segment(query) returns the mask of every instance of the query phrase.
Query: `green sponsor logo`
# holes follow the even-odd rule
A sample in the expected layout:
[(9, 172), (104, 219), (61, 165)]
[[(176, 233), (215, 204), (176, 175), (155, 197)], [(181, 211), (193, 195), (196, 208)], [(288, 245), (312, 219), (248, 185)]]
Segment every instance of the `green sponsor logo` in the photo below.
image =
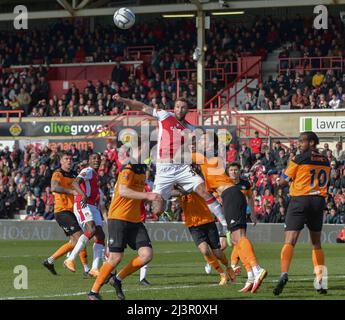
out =
[(305, 118), (304, 121), (304, 126), (303, 130), (304, 129), (303, 131), (312, 131), (312, 118)]

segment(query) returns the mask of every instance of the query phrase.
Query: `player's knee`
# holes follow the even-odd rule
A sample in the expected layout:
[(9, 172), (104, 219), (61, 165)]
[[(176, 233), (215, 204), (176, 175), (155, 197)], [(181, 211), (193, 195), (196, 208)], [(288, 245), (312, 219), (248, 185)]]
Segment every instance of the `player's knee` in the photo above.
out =
[(312, 240), (312, 248), (315, 250), (317, 250), (321, 249), (321, 243), (320, 239), (316, 240)]
[(199, 249), (202, 255), (209, 257), (212, 255), (211, 251), (209, 250), (210, 249), (204, 246), (200, 246)]
[(200, 184), (195, 188), (195, 192), (200, 196), (206, 200), (208, 200), (212, 197), (207, 191), (204, 185), (205, 184)]
[(152, 259), (153, 258), (153, 254), (152, 250), (145, 250), (141, 252), (140, 251), (139, 256), (140, 258), (144, 264), (145, 264), (149, 263)]
[(96, 229), (95, 225), (91, 224), (86, 224), (85, 226), (85, 230), (84, 234), (90, 239), (96, 234)]
[(121, 262), (122, 258), (122, 256), (120, 255), (115, 254), (111, 253), (110, 253), (107, 261), (108, 263), (115, 267)]

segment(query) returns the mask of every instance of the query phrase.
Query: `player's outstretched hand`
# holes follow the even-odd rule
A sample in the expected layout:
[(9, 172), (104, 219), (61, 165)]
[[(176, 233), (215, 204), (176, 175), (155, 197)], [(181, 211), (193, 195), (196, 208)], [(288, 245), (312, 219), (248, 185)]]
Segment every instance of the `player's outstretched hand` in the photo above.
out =
[(122, 98), (121, 97), (118, 93), (117, 93), (113, 95), (112, 98), (114, 100), (118, 102), (123, 102)]
[(161, 201), (162, 199), (161, 195), (157, 193), (153, 193), (149, 192), (151, 193), (147, 193), (147, 200), (150, 201)]

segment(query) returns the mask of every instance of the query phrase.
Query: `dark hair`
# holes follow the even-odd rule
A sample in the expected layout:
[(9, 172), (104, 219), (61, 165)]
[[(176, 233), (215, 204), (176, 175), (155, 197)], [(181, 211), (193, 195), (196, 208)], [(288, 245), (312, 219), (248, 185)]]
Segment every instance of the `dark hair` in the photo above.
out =
[(228, 168), (233, 167), (237, 167), (240, 171), (241, 169), (241, 165), (237, 162), (233, 162), (229, 164)]
[(71, 156), (71, 153), (70, 152), (66, 150), (62, 150), (59, 154), (59, 159), (61, 159), (65, 156)]
[(96, 152), (94, 152), (89, 155), (89, 160), (94, 156), (96, 155), (101, 158), (101, 154)]
[(319, 140), (318, 136), (313, 132), (311, 131), (307, 131), (305, 132), (304, 132), (300, 135), (306, 136), (308, 141), (311, 142), (309, 141), (314, 141), (315, 145), (318, 145), (319, 144)]
[(180, 97), (175, 100), (175, 105), (177, 102), (181, 102), (186, 103), (188, 108), (190, 107), (190, 105), (187, 99), (183, 98), (184, 97)]

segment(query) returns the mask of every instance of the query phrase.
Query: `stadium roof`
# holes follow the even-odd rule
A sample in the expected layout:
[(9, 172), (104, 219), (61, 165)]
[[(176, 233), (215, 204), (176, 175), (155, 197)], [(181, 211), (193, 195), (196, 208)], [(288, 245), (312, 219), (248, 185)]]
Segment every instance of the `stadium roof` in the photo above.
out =
[[(110, 12), (114, 12), (117, 8), (126, 6), (132, 9), (136, 14), (178, 12), (192, 12), (201, 8), (206, 11), (215, 10), (229, 10), (259, 8), (289, 7), (308, 6), (313, 6), (321, 4), (327, 5), (338, 4), (345, 4), (345, 0), (317, 0), (317, 4), (315, 0), (236, 0), (232, 1), (220, 0), (115, 0), (57, 0), (53, 1), (39, 0), (21, 0), (20, 4), (25, 5), (29, 13), (29, 19), (67, 18), (74, 16), (86, 17), (87, 16), (102, 16), (109, 15)], [(15, 5), (12, 0), (0, 0), (1, 13), (0, 14), (0, 21), (12, 20), (14, 17), (13, 10)]]

